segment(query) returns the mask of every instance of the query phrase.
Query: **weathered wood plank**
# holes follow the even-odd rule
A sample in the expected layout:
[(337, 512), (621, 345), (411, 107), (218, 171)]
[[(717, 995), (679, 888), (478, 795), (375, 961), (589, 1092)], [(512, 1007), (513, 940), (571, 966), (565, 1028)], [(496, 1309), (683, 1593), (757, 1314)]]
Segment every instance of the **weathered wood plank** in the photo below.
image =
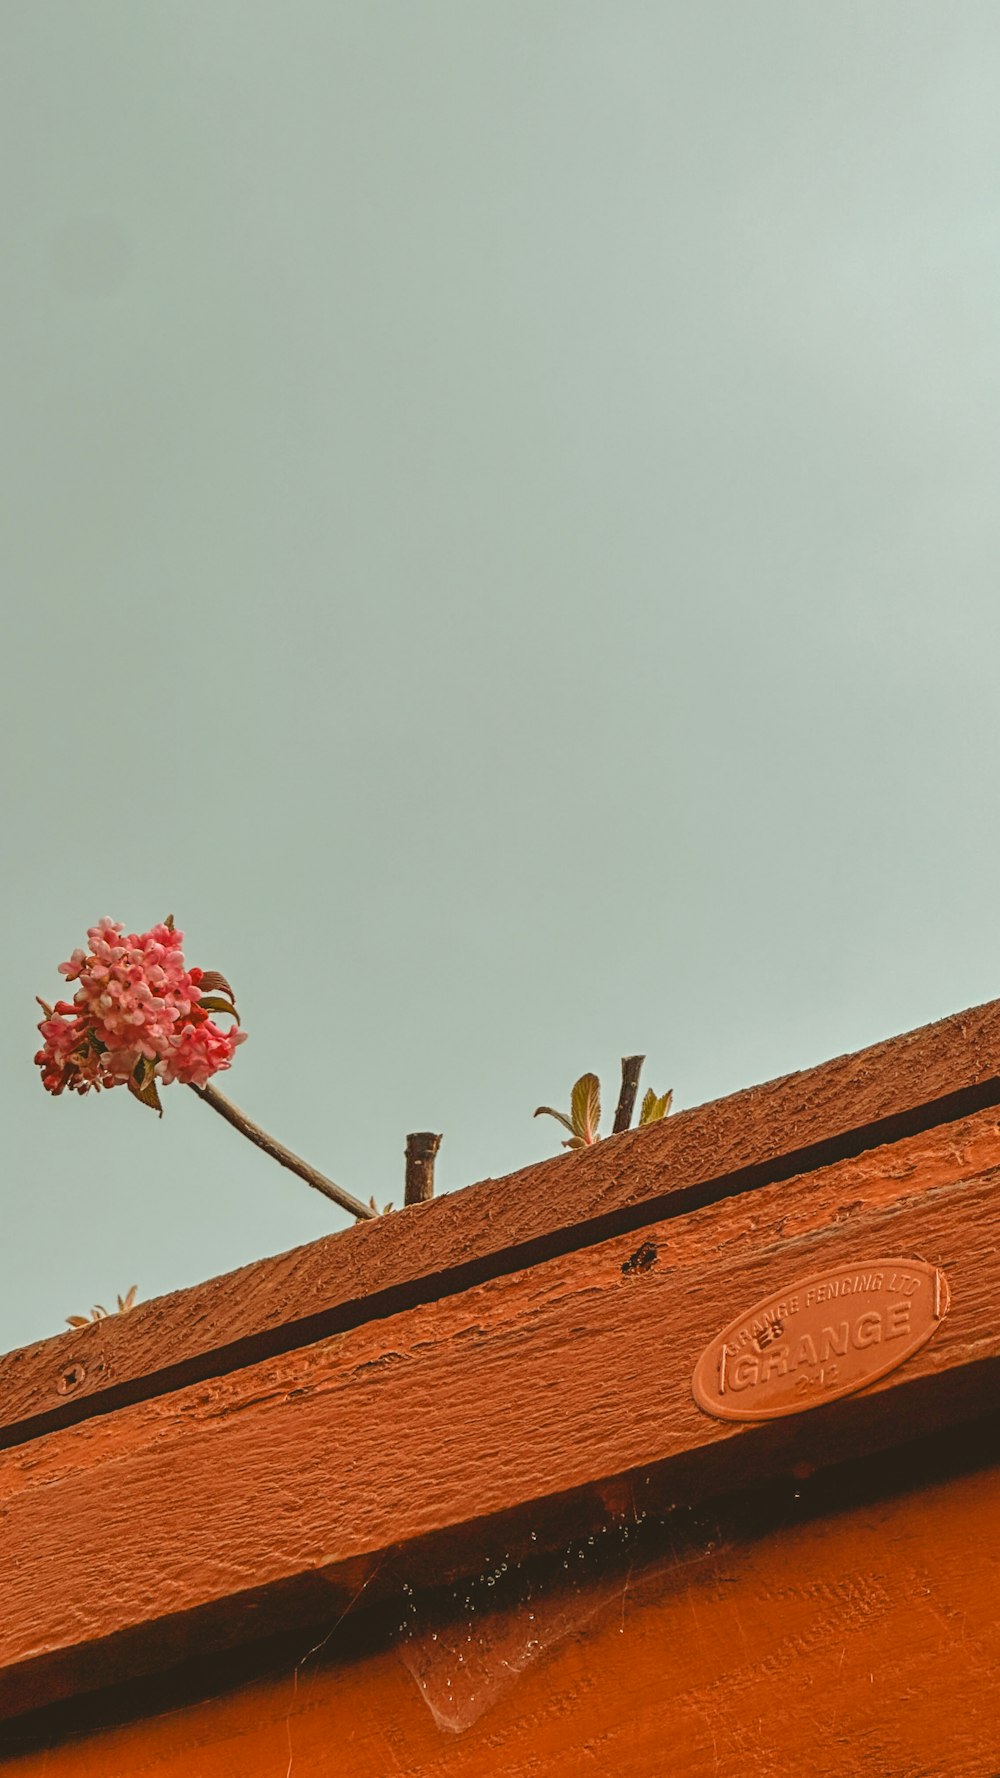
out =
[(0, 1356), (0, 1444), (31, 1438), (96, 1413), (235, 1368), (586, 1245), (939, 1124), (1000, 1100), (1000, 1002), (991, 1002), (921, 1029), (604, 1142), (590, 1150), (555, 1158), (245, 1267), (206, 1283), (141, 1305), (131, 1313)]
[(992, 1778), (1000, 1767), (1000, 1719), (995, 1706), (1000, 1647), (1000, 1470), (988, 1468), (945, 1478), (908, 1473), (904, 1485), (874, 1496), (840, 1476), (837, 1511), (818, 1518), (816, 1505), (780, 1504), (763, 1528), (724, 1505), (704, 1542), (672, 1539), (614, 1576), (585, 1570), (570, 1612), (544, 1587), (533, 1601), (533, 1622), (517, 1607), (487, 1613), (424, 1618), (425, 1601), (418, 1596), (408, 1637), (388, 1633), (358, 1648), (350, 1621), (303, 1664), (304, 1639), (270, 1676), (189, 1702), (169, 1697), (118, 1727), (109, 1725), (3, 1761), (4, 1778), (105, 1778), (114, 1773), (147, 1773), (159, 1778), (314, 1778), (335, 1771), (366, 1778), (405, 1773), (427, 1778), (575, 1778), (586, 1772), (648, 1778), (744, 1778), (748, 1769), (764, 1778)]
[[(968, 1376), (977, 1382), (963, 1409), (982, 1412), (994, 1399), (1000, 1343), (1000, 1250), (994, 1236), (1000, 1161), (996, 1113), (987, 1112), (817, 1173), (653, 1225), (656, 1264), (623, 1274), (634, 1239), (622, 1236), (212, 1380), (99, 1417), (6, 1453), (0, 1468), (5, 1607), (0, 1629), (0, 1702), (18, 1709), (33, 1664), (108, 1645), (110, 1639), (322, 1570), (329, 1577), (440, 1533), (617, 1476), (677, 1463), (697, 1466), (701, 1491), (752, 1473), (763, 1461), (828, 1460), (907, 1433), (908, 1405), (919, 1400), (920, 1426), (936, 1402), (950, 1409)], [(955, 1297), (951, 1313), (929, 1346), (864, 1394), (770, 1426), (744, 1428), (700, 1414), (690, 1392), (691, 1371), (703, 1346), (741, 1308), (815, 1270), (888, 1253), (910, 1254), (945, 1268)]]

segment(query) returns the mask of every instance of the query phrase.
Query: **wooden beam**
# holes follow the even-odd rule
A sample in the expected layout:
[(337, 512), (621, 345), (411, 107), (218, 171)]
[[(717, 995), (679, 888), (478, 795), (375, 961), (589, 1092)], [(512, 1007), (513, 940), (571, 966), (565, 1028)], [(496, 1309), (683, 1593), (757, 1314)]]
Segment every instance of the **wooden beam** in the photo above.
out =
[(749, 1769), (768, 1778), (807, 1772), (810, 1778), (982, 1778), (997, 1771), (1000, 1740), (994, 1694), (1000, 1663), (1000, 1589), (989, 1581), (1000, 1539), (1000, 1476), (983, 1446), (948, 1469), (911, 1449), (906, 1466), (889, 1460), (838, 1472), (829, 1486), (777, 1487), (717, 1504), (701, 1529), (674, 1514), (622, 1558), (614, 1534), (596, 1538), (568, 1578), (560, 1568), (532, 1575), (531, 1621), (518, 1601), (477, 1596), (475, 1613), (465, 1609), (465, 1588), (451, 1599), (416, 1597), (401, 1636), (396, 1613), (380, 1627), (352, 1616), (341, 1625), (271, 1650), (263, 1672), (253, 1670), (247, 1652), (221, 1668), (193, 1661), (188, 1671), (7, 1727), (3, 1778), (109, 1778), (109, 1774), (155, 1773), (156, 1778), (303, 1778), (333, 1771), (368, 1778), (404, 1773), (447, 1778), (579, 1778), (583, 1772), (638, 1778), (743, 1778)]
[(126, 1317), (115, 1317), (0, 1356), (0, 1445), (12, 1444), (295, 1348), (582, 1248), (959, 1118), (979, 1107), (1000, 1103), (1000, 1002), (992, 1002), (921, 1029), (601, 1143), (346, 1230), (186, 1290), (141, 1304)]
[[(702, 1496), (772, 1468), (834, 1461), (994, 1405), (1000, 1364), (1000, 1251), (993, 1237), (1000, 1172), (998, 1117), (989, 1111), (820, 1171), (647, 1227), (653, 1262), (630, 1267), (635, 1238), (623, 1235), (176, 1392), (135, 1404), (8, 1452), (0, 1468), (6, 1604), (0, 1627), (0, 1707), (10, 1712), (79, 1684), (91, 1661), (105, 1678), (128, 1660), (130, 1640), (182, 1622), (189, 1641), (197, 1615), (310, 1577), (351, 1586), (392, 1566), (394, 1550), (418, 1571), (421, 1545), (505, 1513), (538, 1517), (546, 1502), (585, 1488), (614, 1503), (621, 1484)], [(954, 1306), (929, 1345), (864, 1393), (773, 1424), (745, 1428), (700, 1413), (691, 1394), (691, 1373), (703, 1347), (742, 1307), (813, 1272), (890, 1253), (919, 1257), (947, 1272)]]

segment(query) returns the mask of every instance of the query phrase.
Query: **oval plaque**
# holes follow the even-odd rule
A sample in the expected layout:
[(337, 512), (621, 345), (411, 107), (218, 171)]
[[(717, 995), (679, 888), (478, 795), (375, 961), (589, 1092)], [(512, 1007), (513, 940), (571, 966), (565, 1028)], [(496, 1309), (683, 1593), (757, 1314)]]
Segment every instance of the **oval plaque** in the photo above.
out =
[(695, 1369), (691, 1386), (696, 1402), (708, 1414), (728, 1420), (761, 1421), (800, 1412), (861, 1389), (895, 1369), (929, 1340), (949, 1309), (950, 1296), (944, 1273), (924, 1261), (907, 1259), (877, 1259), (831, 1269), (794, 1283), (762, 1300), (730, 1324), (704, 1351)]

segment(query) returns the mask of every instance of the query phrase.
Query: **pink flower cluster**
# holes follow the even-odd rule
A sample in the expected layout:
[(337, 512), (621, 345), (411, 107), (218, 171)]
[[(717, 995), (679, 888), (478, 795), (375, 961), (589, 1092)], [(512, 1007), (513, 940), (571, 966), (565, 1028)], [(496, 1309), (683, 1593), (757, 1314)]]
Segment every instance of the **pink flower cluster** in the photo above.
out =
[[(232, 992), (219, 974), (186, 967), (182, 951), (183, 934), (168, 920), (141, 934), (125, 935), (122, 924), (106, 917), (88, 931), (89, 951), (78, 948), (58, 970), (78, 987), (72, 1002), (60, 1000), (52, 1008), (40, 1000), (45, 1016), (38, 1027), (44, 1041), (35, 1057), (46, 1089), (54, 1094), (124, 1085), (157, 1109), (156, 1082), (204, 1085), (213, 1074), (230, 1066), (235, 1049), (246, 1035), (237, 1028), (234, 1006), (232, 1030), (222, 1031), (209, 1017), (212, 1010), (229, 1011)], [(228, 999), (204, 991), (220, 988)]]

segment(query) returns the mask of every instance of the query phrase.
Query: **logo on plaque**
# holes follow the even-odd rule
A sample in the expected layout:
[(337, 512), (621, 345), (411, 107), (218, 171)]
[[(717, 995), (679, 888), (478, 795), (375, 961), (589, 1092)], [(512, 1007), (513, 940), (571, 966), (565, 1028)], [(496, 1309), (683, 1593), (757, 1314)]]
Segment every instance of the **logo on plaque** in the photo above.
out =
[(694, 1398), (704, 1411), (718, 1418), (741, 1421), (761, 1421), (797, 1413), (859, 1390), (903, 1364), (930, 1339), (948, 1311), (950, 1296), (944, 1273), (923, 1260), (880, 1259), (837, 1268), (806, 1278), (763, 1300), (731, 1323), (706, 1349), (695, 1368), (692, 1383)]

